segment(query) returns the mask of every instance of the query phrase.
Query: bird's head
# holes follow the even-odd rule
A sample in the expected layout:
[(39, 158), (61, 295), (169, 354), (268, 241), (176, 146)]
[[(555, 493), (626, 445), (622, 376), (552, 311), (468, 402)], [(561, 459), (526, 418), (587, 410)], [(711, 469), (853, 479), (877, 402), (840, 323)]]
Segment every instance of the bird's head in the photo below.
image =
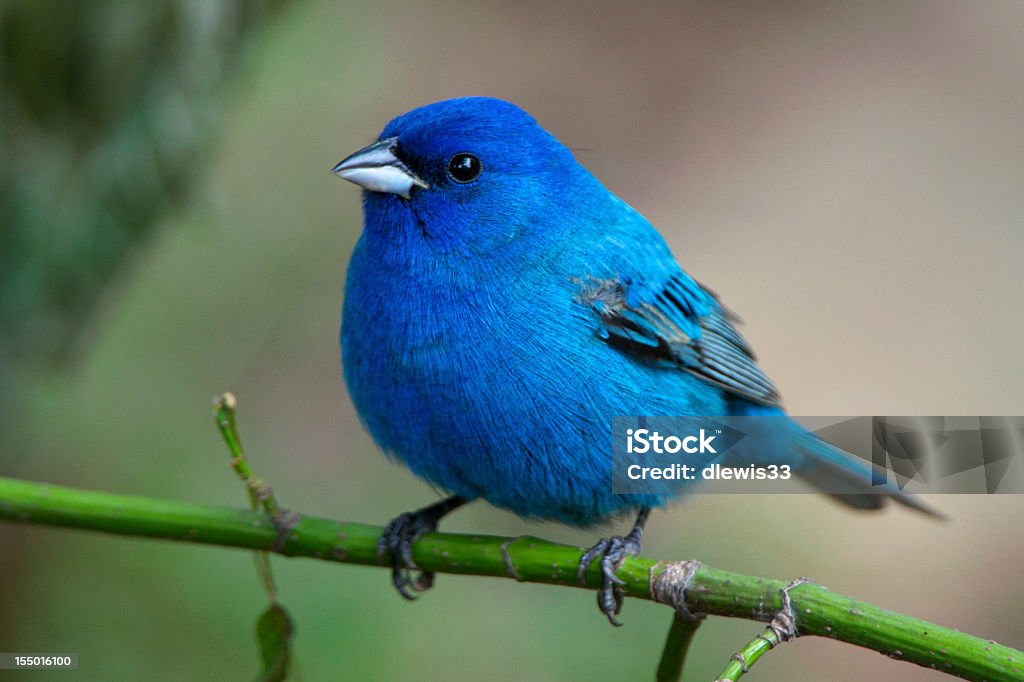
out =
[(471, 97), (444, 101), (418, 108), (390, 121), (375, 142), (349, 156), (332, 168), (335, 174), (365, 189), (366, 234), (392, 241), (429, 240), (433, 246), (474, 251), (510, 242), (539, 224), (546, 212), (564, 205), (574, 182), (592, 177), (578, 165), (570, 152), (523, 110), (510, 103), (491, 98)]

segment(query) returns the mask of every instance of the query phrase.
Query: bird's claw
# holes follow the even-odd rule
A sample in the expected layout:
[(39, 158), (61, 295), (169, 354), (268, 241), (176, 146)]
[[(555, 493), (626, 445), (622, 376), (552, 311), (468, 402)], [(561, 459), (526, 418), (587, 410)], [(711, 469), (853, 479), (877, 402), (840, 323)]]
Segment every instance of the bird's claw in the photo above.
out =
[(407, 600), (415, 600), (420, 592), (428, 590), (433, 584), (435, 573), (420, 571), (413, 560), (412, 545), (423, 533), (436, 531), (438, 523), (438, 517), (422, 511), (404, 513), (393, 519), (386, 527), (378, 541), (377, 548), (377, 558), (382, 561), (389, 555), (392, 571), (392, 582), (397, 591)]
[(640, 541), (631, 534), (625, 537), (617, 536), (601, 539), (581, 556), (578, 568), (578, 578), (581, 584), (585, 584), (585, 574), (589, 566), (599, 557), (602, 574), (602, 584), (597, 593), (597, 603), (600, 610), (608, 619), (611, 624), (618, 627), (622, 625), (615, 617), (620, 613), (625, 595), (619, 586), (626, 583), (615, 574), (627, 556), (637, 556), (640, 552)]

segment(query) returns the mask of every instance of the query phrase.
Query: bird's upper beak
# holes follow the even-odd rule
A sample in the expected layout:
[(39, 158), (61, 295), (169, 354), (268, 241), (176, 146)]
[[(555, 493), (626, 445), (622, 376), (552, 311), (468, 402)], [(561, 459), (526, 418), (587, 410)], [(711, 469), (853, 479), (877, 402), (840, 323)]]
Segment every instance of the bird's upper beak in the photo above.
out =
[(341, 161), (332, 169), (333, 173), (370, 191), (396, 194), (408, 199), (413, 185), (428, 189), (429, 185), (412, 172), (394, 153), (398, 143), (398, 137), (391, 137), (374, 143), (352, 154)]

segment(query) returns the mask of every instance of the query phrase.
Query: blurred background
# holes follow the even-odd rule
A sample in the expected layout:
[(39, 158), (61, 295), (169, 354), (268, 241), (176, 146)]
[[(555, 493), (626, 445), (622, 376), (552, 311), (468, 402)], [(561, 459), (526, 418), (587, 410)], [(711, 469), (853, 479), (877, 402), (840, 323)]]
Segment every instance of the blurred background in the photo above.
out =
[[(0, 4), (0, 150), (0, 474), (82, 487), (234, 506), (246, 503), (211, 418), (210, 399), (226, 389), (239, 395), (241, 432), (253, 464), (273, 485), (283, 505), (311, 514), (377, 523), (437, 499), (437, 493), (382, 457), (360, 427), (341, 380), (337, 333), (346, 263), (361, 228), (359, 193), (327, 172), (336, 161), (371, 140), (392, 116), (431, 101), (468, 94), (496, 95), (527, 108), (609, 187), (657, 224), (686, 268), (745, 318), (745, 332), (794, 414), (1024, 414), (1024, 273), (1024, 5), (1018, 2), (622, 3), (167, 0), (141, 4), (109, 0), (84, 3), (22, 1)], [(303, 679), (650, 679), (671, 617), (665, 607), (629, 601), (621, 630), (609, 627), (586, 592), (441, 575), (434, 590), (412, 605), (395, 595), (383, 570), (275, 558), (279, 589), (297, 624), (296, 655)], [(930, 500), (954, 519), (943, 525), (899, 509), (857, 516), (820, 496), (702, 496), (654, 515), (644, 554), (663, 559), (695, 558), (723, 568), (779, 578), (810, 575), (834, 590), (1018, 647), (1024, 646), (1024, 547), (1013, 532), (1024, 513), (1022, 496), (943, 496)], [(247, 552), (0, 524), (0, 650), (79, 652), (77, 679), (249, 680), (258, 669), (253, 624), (266, 600)], [(829, 640), (810, 638), (786, 645), (757, 664), (759, 679), (940, 680), (940, 675)], [(688, 680), (710, 680), (757, 625), (715, 618), (704, 624), (690, 656)], [(445, 530), (540, 535), (589, 546), (596, 534), (528, 523), (479, 503), (446, 519)], [(53, 673), (21, 673), (18, 680), (52, 679)]]

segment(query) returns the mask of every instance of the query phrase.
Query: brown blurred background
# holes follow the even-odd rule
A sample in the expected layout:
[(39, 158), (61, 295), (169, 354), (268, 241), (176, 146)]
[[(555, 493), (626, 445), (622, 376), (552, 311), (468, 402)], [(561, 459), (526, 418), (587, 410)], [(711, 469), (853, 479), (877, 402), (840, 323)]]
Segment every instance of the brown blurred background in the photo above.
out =
[[(381, 458), (359, 425), (340, 378), (337, 329), (346, 262), (361, 226), (358, 191), (327, 173), (333, 162), (372, 139), (391, 117), (423, 103), (472, 93), (503, 97), (529, 110), (615, 192), (657, 224), (688, 271), (717, 291), (746, 321), (745, 331), (794, 414), (1024, 414), (1024, 273), (1024, 5), (1018, 2), (780, 3), (547, 3), (167, 2), (153, 4), (18, 2), (2, 5), (4, 165), (0, 265), (0, 474), (84, 487), (241, 507), (245, 500), (211, 420), (209, 399), (228, 388), (239, 395), (242, 434), (255, 467), (272, 482), (284, 505), (307, 513), (377, 523), (437, 498), (430, 488)], [(282, 597), (298, 624), (297, 655), (303, 679), (630, 679), (651, 677), (670, 618), (664, 607), (630, 602), (622, 630), (608, 627), (585, 592), (445, 575), (416, 605), (397, 598), (383, 571), (298, 560), (274, 560)], [(665, 559), (694, 557), (723, 568), (780, 578), (810, 575), (835, 590), (1017, 647), (1024, 646), (1024, 549), (1017, 531), (1024, 509), (1021, 496), (944, 496), (930, 500), (954, 519), (942, 525), (901, 510), (857, 516), (822, 498), (705, 495), (653, 517), (644, 554)], [(258, 667), (251, 627), (265, 599), (247, 553), (4, 524), (0, 536), (0, 651), (78, 651), (77, 679), (249, 679)], [(765, 656), (755, 671), (762, 679), (940, 679), (940, 675), (835, 642), (808, 637)], [(710, 619), (696, 639), (687, 679), (711, 679), (756, 628), (751, 622)], [(531, 524), (479, 503), (450, 517), (445, 530), (538, 535), (589, 545), (594, 534)]]

